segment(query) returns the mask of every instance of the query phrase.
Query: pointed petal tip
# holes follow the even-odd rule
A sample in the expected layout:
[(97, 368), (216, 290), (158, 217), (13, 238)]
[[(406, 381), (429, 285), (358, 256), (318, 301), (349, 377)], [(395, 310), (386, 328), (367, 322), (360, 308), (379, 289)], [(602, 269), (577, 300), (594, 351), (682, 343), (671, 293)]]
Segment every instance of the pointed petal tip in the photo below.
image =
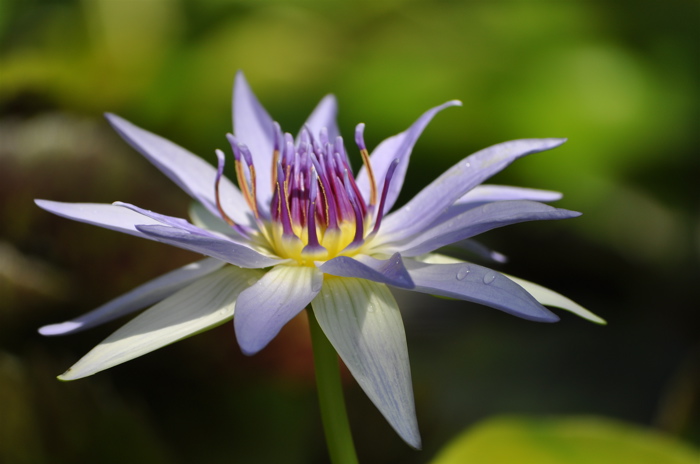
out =
[(67, 370), (62, 374), (58, 376), (57, 377), (58, 380), (62, 382), (66, 382), (79, 379), (80, 378), (84, 377), (85, 376), (80, 376), (75, 374), (74, 369), (70, 368)]
[(104, 116), (112, 127), (116, 130), (118, 130), (118, 126), (128, 123), (128, 121), (127, 121), (121, 117), (113, 113), (108, 112), (104, 112)]
[(406, 443), (413, 448), (418, 451), (422, 450), (422, 442), (421, 438), (418, 434), (417, 436), (411, 438), (411, 440), (406, 440)]
[(574, 218), (582, 216), (583, 214), (582, 212), (574, 211), (561, 208), (556, 208), (556, 210), (562, 214), (564, 218)]
[(549, 142), (550, 146), (550, 148), (554, 148), (559, 146), (563, 144), (568, 141), (568, 138), (550, 138), (548, 139), (544, 139)]
[(234, 91), (235, 93), (235, 89), (240, 87), (243, 88), (250, 90), (250, 86), (242, 70), (238, 70), (235, 76), (234, 83)]
[(251, 345), (251, 346), (246, 345), (246, 343), (239, 339), (238, 342), (242, 353), (247, 356), (251, 356), (255, 355), (259, 352), (265, 347), (263, 346), (255, 346)]
[(78, 322), (70, 321), (65, 322), (52, 324), (40, 327), (38, 331), (41, 335), (50, 336), (63, 335), (76, 330), (84, 324)]
[(542, 318), (532, 319), (537, 322), (550, 323), (555, 323), (560, 321), (560, 317), (552, 312), (548, 310), (549, 314), (546, 314), (541, 317)]

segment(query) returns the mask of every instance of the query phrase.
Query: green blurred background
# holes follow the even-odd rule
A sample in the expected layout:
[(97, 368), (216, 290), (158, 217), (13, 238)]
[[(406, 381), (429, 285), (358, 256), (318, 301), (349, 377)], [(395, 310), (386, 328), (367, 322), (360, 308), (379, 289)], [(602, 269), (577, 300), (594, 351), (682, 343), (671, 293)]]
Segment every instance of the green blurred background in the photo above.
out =
[(54, 378), (121, 323), (65, 338), (41, 338), (35, 328), (76, 316), (153, 277), (196, 258), (188, 252), (51, 216), (34, 206), (32, 198), (90, 202), (124, 201), (167, 214), (185, 216), (189, 199), (113, 133), (101, 115), (112, 111), (213, 161), (214, 148), (226, 148), (233, 76), (241, 68), (264, 105), (286, 130), (295, 132), (319, 99), (332, 91), (339, 99), (341, 132), (350, 137), (356, 123), (365, 121), (368, 146), (405, 129), (426, 109), (457, 97), (465, 106), (439, 114), (415, 147), (402, 202), (450, 166), (476, 150), (511, 138), (569, 137), (561, 148), (516, 162), (493, 182), (564, 191), (559, 206), (584, 212), (583, 217), (565, 222), (525, 224), (487, 233), (481, 240), (507, 255), (510, 263), (496, 268), (561, 291), (608, 320), (604, 328), (565, 314), (557, 325), (534, 324), (473, 304), (397, 294), (405, 316), (424, 451), (411, 451), (398, 439), (348, 375), (347, 398), (360, 459), (372, 463), (420, 463), (429, 461), (457, 432), (502, 413), (539, 417), (597, 415), (640, 425), (697, 446), (700, 442), (700, 304), (700, 126), (700, 3), (694, 0), (451, 1), (419, 0), (360, 1), (90, 0), (2, 0), (0, 10), (0, 461), (10, 463), (277, 463), (321, 463), (327, 461), (316, 401), (306, 320), (296, 318), (268, 348), (251, 359), (240, 354), (230, 324), (84, 380), (62, 384)]

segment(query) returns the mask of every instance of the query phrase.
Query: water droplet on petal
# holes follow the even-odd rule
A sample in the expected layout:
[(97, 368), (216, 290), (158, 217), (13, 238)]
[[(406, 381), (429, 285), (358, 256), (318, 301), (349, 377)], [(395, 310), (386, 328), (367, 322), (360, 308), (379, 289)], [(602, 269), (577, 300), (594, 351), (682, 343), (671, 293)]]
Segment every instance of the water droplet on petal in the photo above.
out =
[(470, 272), (470, 268), (468, 266), (464, 266), (459, 269), (456, 275), (456, 279), (461, 281), (465, 279), (469, 273)]
[(375, 311), (375, 309), (373, 305), (371, 304), (370, 303), (367, 307), (367, 311), (371, 313)]
[(496, 278), (496, 273), (492, 271), (490, 271), (486, 273), (483, 278), (483, 282), (488, 285), (492, 283)]
[(471, 166), (472, 165), (468, 162), (466, 162), (464, 166), (466, 167), (464, 168), (470, 168)]

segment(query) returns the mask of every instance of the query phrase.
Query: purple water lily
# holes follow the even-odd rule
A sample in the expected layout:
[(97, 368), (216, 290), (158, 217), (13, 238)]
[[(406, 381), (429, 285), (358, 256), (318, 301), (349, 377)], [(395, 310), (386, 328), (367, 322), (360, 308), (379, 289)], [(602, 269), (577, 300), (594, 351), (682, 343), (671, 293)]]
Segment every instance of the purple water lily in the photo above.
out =
[(480, 184), (519, 157), (557, 147), (564, 139), (535, 139), (511, 141), (486, 148), (457, 163), (402, 207), (390, 213), (403, 184), (412, 148), (428, 123), (440, 110), (461, 104), (454, 100), (427, 111), (407, 130), (382, 142), (370, 155), (363, 139), (364, 124), (358, 125), (354, 137), (364, 164), (354, 178), (336, 122), (336, 98), (327, 95), (311, 114), (297, 138), (282, 132), (257, 100), (241, 72), (235, 79), (233, 107), (234, 135), (229, 134), (238, 187), (222, 175), (227, 156), (217, 149), (218, 167), (214, 167), (184, 149), (109, 113), (106, 118), (123, 138), (196, 200), (191, 222), (119, 202), (113, 204), (65, 203), (36, 199), (38, 206), (58, 215), (198, 252), (209, 257), (168, 273), (76, 319), (40, 328), (43, 335), (60, 335), (76, 332), (151, 306), (98, 345), (58, 378), (69, 380), (86, 377), (232, 319), (238, 341), (244, 353), (253, 354), (264, 348), (288, 321), (309, 305), (321, 328), (364, 391), (396, 431), (411, 447), (420, 447), (404, 328), (391, 287), (477, 302), (533, 321), (552, 322), (559, 318), (542, 305), (561, 307), (598, 323), (602, 320), (559, 294), (526, 281), (510, 277), (487, 268), (433, 253), (442, 247), (456, 243), (499, 259), (469, 238), (491, 229), (524, 221), (571, 218), (580, 214), (539, 203), (560, 198), (555, 192)]

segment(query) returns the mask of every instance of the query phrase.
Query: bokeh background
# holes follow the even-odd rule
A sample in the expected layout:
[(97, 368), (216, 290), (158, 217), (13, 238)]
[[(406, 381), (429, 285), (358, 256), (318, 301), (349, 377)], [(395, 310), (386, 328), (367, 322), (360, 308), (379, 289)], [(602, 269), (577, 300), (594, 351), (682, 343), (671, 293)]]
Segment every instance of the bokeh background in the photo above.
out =
[(567, 145), (518, 161), (492, 182), (564, 191), (559, 206), (584, 212), (582, 217), (564, 222), (523, 224), (487, 233), (481, 240), (510, 258), (498, 269), (557, 289), (608, 320), (601, 327), (565, 314), (557, 325), (536, 324), (468, 303), (397, 294), (405, 316), (424, 451), (415, 453), (400, 441), (348, 375), (347, 400), (360, 459), (371, 463), (424, 463), (463, 429), (503, 414), (537, 417), (601, 416), (648, 428), (691, 446), (700, 445), (700, 311), (700, 55), (700, 4), (694, 0), (449, 1), (423, 0), (356, 1), (210, 0), (7, 0), (0, 2), (0, 461), (10, 463), (268, 463), (321, 463), (327, 460), (317, 406), (306, 320), (296, 318), (266, 350), (250, 359), (240, 354), (230, 323), (85, 380), (61, 384), (54, 378), (121, 323), (64, 338), (41, 338), (35, 328), (79, 315), (153, 277), (197, 258), (188, 252), (51, 216), (33, 205), (33, 198), (93, 202), (125, 201), (171, 215), (184, 216), (190, 200), (112, 132), (101, 113), (112, 111), (213, 161), (214, 148), (226, 148), (233, 75), (241, 68), (264, 105), (286, 130), (295, 132), (322, 95), (333, 92), (340, 102), (340, 129), (348, 137), (358, 122), (365, 122), (368, 146), (405, 129), (426, 109), (456, 97), (465, 105), (439, 114), (416, 145), (402, 198), (403, 202), (451, 165), (478, 149), (506, 140), (529, 137), (569, 137)]

